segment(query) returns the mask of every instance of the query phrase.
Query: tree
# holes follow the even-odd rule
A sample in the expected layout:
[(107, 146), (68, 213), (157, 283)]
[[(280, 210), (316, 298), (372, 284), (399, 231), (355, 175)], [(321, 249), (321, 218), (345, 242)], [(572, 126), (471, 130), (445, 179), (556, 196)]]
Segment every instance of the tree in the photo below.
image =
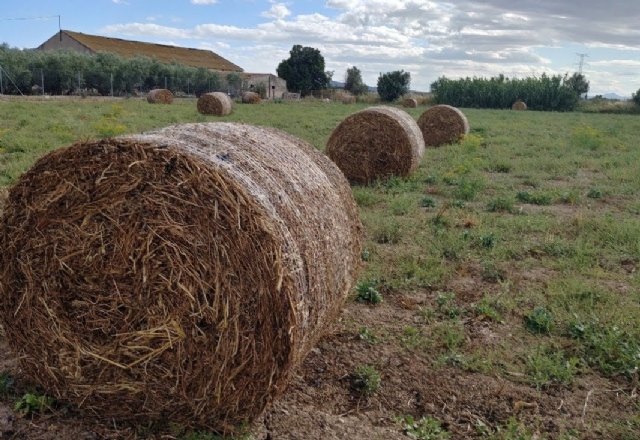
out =
[(589, 83), (586, 79), (584, 75), (576, 72), (571, 77), (567, 78), (565, 76), (565, 85), (571, 89), (575, 91), (578, 96), (581, 96), (585, 94), (589, 91)]
[(345, 82), (344, 89), (348, 91), (357, 96), (365, 93), (368, 91), (368, 87), (364, 84), (362, 80), (361, 71), (357, 67), (353, 66), (352, 68), (347, 69), (345, 76)]
[(640, 106), (640, 89), (639, 89), (635, 92), (637, 93), (632, 94), (632, 99), (635, 104), (639, 106)]
[(409, 91), (410, 79), (410, 73), (401, 70), (386, 73), (379, 76), (377, 85), (378, 93), (382, 99), (382, 100), (390, 102), (395, 100)]
[(286, 80), (288, 89), (293, 91), (300, 90), (303, 96), (308, 95), (311, 91), (325, 89), (329, 86), (331, 79), (331, 73), (325, 71), (325, 61), (319, 50), (311, 47), (304, 47), (300, 45), (294, 45), (290, 52), (289, 59), (281, 61), (277, 68), (277, 72), (278, 76)]

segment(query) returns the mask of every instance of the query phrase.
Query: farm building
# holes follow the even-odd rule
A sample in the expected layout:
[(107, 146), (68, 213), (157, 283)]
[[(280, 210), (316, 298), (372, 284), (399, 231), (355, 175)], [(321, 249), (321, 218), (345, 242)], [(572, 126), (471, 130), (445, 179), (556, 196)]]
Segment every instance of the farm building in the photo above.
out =
[(125, 57), (145, 56), (156, 59), (164, 63), (176, 63), (194, 67), (201, 67), (222, 72), (243, 72), (242, 68), (228, 60), (211, 51), (205, 50), (142, 42), (91, 35), (65, 30), (61, 30), (38, 47), (39, 50), (52, 50), (67, 49), (90, 54), (95, 54), (99, 52), (110, 52)]
[(263, 83), (265, 92), (264, 99), (282, 98), (287, 91), (286, 80), (272, 74), (262, 73), (243, 73), (239, 75), (243, 78), (243, 89), (247, 91), (254, 91), (259, 93), (261, 88)]

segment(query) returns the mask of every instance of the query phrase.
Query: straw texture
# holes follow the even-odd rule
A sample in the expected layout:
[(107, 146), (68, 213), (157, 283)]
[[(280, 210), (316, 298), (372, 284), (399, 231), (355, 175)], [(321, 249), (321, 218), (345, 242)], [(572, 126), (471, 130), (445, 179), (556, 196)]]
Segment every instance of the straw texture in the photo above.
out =
[(174, 96), (170, 90), (166, 89), (154, 89), (149, 92), (147, 96), (147, 100), (149, 103), (170, 104), (173, 102)]
[(512, 104), (512, 110), (522, 111), (527, 109), (527, 107), (526, 103), (520, 100), (518, 100)]
[(403, 107), (408, 108), (416, 108), (418, 104), (416, 99), (412, 98), (407, 98), (403, 100)]
[(258, 104), (261, 102), (261, 98), (259, 94), (254, 92), (244, 92), (242, 95), (242, 103), (249, 104)]
[(419, 129), (412, 117), (402, 110), (394, 107), (380, 106), (370, 108), (354, 113), (341, 122), (333, 131), (326, 146), (326, 153), (338, 166), (350, 181), (358, 183), (369, 183), (377, 179), (393, 176), (406, 176), (412, 172), (418, 167), (424, 151), (424, 143)]
[(197, 111), (205, 115), (224, 116), (231, 114), (233, 106), (231, 99), (227, 94), (220, 92), (214, 92), (201, 95), (198, 99), (197, 104)]
[(447, 105), (437, 105), (428, 109), (419, 117), (418, 122), (426, 146), (439, 146), (458, 142), (464, 135), (469, 133), (469, 125), (466, 116), (457, 108)]
[(78, 143), (42, 157), (11, 189), (0, 228), (0, 318), (24, 374), (41, 385), (48, 394), (101, 418), (140, 422), (169, 420), (184, 426), (230, 432), (233, 426), (253, 420), (285, 387), (292, 371), (338, 314), (359, 269), (361, 225), (348, 183), (334, 164), (308, 144), (278, 130), (231, 123), (181, 124), (145, 134)]

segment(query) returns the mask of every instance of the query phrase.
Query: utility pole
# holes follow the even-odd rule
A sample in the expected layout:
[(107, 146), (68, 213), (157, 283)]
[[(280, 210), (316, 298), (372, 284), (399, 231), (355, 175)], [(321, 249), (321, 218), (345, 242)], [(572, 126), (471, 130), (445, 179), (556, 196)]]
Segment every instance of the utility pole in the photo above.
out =
[(582, 74), (582, 72), (584, 64), (584, 58), (590, 56), (586, 53), (576, 53), (580, 58), (578, 69), (578, 73), (581, 74)]

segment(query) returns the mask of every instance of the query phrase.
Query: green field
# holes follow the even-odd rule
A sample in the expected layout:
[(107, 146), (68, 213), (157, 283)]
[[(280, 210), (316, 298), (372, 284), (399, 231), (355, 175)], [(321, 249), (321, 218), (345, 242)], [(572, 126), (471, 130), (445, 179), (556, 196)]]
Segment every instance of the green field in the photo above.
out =
[[(338, 324), (309, 357), (283, 403), (289, 415), (274, 416), (283, 433), (299, 408), (328, 415), (345, 414), (357, 418), (364, 439), (372, 432), (393, 431), (423, 439), (466, 438), (524, 439), (640, 438), (640, 402), (637, 391), (640, 366), (640, 116), (617, 115), (464, 109), (472, 131), (460, 144), (427, 150), (418, 171), (408, 179), (393, 178), (368, 187), (352, 187), (366, 232), (363, 272)], [(183, 122), (234, 121), (275, 127), (305, 139), (322, 151), (332, 129), (347, 115), (365, 106), (313, 101), (236, 105), (233, 115), (218, 119), (197, 114), (194, 100), (180, 99), (170, 106), (148, 105), (145, 100), (0, 101), (0, 200), (6, 196), (6, 189), (42, 154), (77, 140), (136, 132)], [(357, 372), (372, 382), (357, 399), (346, 377)], [(417, 119), (425, 107), (406, 110)], [(301, 426), (301, 432), (313, 432), (314, 426)]]

